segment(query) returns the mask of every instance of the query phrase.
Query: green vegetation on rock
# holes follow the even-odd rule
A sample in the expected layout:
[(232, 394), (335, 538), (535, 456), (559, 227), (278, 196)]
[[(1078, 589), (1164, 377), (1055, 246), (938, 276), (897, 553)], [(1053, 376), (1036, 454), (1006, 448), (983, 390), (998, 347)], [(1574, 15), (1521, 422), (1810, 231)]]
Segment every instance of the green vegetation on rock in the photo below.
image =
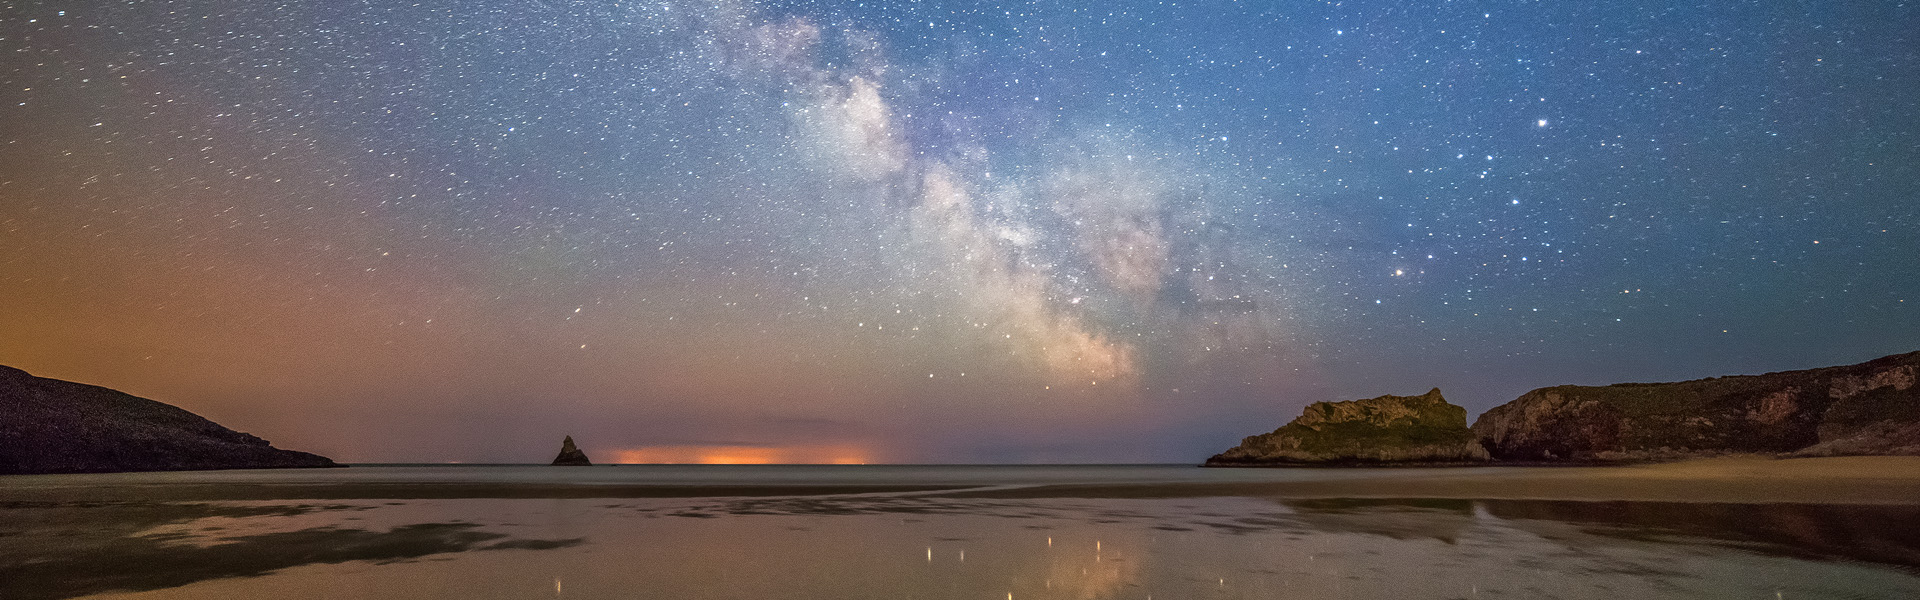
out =
[(1646, 460), (1733, 453), (1866, 454), (1920, 454), (1920, 352), (1885, 357), (1854, 365), (1667, 383), (1635, 383), (1606, 386), (1558, 386), (1534, 390), (1481, 415), (1472, 428), (1495, 458), (1505, 460)]
[(1273, 432), (1245, 438), (1241, 445), (1208, 459), (1207, 465), (1308, 464), (1372, 464), (1483, 461), (1489, 458), (1467, 425), (1465, 409), (1446, 402), (1437, 388), (1419, 396), (1388, 396), (1343, 402), (1320, 402), (1307, 406), (1300, 417)]

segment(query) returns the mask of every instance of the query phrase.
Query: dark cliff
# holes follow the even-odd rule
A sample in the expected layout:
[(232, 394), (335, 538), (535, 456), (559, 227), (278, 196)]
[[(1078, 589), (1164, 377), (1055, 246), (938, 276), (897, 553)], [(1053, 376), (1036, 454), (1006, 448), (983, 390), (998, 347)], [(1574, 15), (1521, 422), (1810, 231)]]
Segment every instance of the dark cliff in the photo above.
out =
[(1465, 409), (1446, 402), (1437, 388), (1421, 396), (1386, 396), (1354, 401), (1314, 403), (1305, 408), (1301, 417), (1270, 433), (1245, 438), (1240, 445), (1207, 460), (1209, 466), (1313, 464), (1382, 464), (1487, 461), (1488, 456), (1467, 426)]
[(223, 427), (188, 411), (170, 405), (97, 386), (33, 376), (16, 368), (0, 366), (0, 474), (191, 470), (340, 466), (323, 456), (271, 447), (266, 440)]
[(1920, 371), (1920, 352), (1885, 357), (1854, 365), (1658, 384), (1620, 384), (1602, 387), (1562, 386), (1537, 389), (1481, 415), (1471, 428), (1495, 459), (1507, 460), (1640, 460), (1731, 453), (1793, 453), (1804, 455), (1920, 454), (1920, 390), (1915, 384)]

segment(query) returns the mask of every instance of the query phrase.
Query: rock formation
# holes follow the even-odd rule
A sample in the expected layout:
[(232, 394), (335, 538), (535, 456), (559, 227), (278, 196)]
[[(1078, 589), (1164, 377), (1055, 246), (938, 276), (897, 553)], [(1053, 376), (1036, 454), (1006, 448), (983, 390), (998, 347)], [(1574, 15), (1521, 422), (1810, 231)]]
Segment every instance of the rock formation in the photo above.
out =
[(576, 446), (574, 441), (570, 436), (566, 436), (561, 449), (558, 455), (551, 464), (557, 466), (591, 466), (591, 462), (585, 454)]
[(1537, 389), (1481, 415), (1471, 427), (1496, 460), (1646, 460), (1730, 453), (1792, 453), (1811, 456), (1826, 455), (1903, 454), (1920, 455), (1920, 387), (1915, 386), (1920, 370), (1920, 351), (1847, 366), (1655, 384), (1620, 384), (1602, 387), (1564, 386)]
[(337, 467), (331, 459), (313, 454), (274, 448), (266, 440), (226, 428), (178, 407), (96, 386), (34, 376), (15, 368), (0, 366), (0, 474), (67, 473), (306, 467)]
[(1207, 460), (1208, 466), (1311, 464), (1379, 464), (1487, 461), (1488, 456), (1467, 425), (1465, 409), (1446, 402), (1437, 388), (1419, 396), (1385, 396), (1355, 401), (1311, 403), (1300, 416), (1274, 432), (1245, 438), (1240, 445)]

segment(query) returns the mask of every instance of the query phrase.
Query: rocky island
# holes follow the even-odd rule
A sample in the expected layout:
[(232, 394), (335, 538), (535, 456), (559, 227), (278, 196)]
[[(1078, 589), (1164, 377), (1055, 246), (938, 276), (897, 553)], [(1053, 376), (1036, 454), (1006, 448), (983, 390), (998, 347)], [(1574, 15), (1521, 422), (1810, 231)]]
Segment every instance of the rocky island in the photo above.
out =
[(577, 447), (570, 435), (565, 437), (561, 450), (551, 465), (558, 466), (591, 466), (592, 464), (584, 452)]
[(1319, 402), (1309, 405), (1298, 418), (1270, 433), (1248, 437), (1239, 445), (1205, 461), (1208, 466), (1321, 465), (1371, 465), (1482, 462), (1490, 457), (1467, 425), (1465, 409), (1446, 402), (1437, 388), (1418, 396), (1381, 396), (1376, 398), (1339, 402)]
[(1620, 461), (1659, 460), (1738, 453), (1789, 453), (1799, 456), (1864, 455), (1920, 455), (1920, 388), (1916, 388), (1916, 375), (1920, 375), (1920, 351), (1885, 357), (1854, 365), (1656, 384), (1627, 383), (1600, 387), (1570, 385), (1537, 389), (1481, 415), (1471, 428), (1495, 459), (1514, 461)]
[(15, 368), (0, 366), (0, 474), (76, 473), (341, 466), (324, 456), (272, 447), (266, 440), (227, 428), (178, 407), (102, 387), (34, 376)]

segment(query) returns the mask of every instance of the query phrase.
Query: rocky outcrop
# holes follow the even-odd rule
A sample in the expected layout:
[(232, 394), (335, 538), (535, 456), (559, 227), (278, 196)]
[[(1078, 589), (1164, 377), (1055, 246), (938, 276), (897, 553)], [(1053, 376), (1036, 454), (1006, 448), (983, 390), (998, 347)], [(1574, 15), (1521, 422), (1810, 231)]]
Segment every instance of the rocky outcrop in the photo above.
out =
[(1620, 384), (1602, 387), (1562, 386), (1538, 389), (1482, 414), (1471, 427), (1496, 460), (1647, 460), (1733, 453), (1796, 453), (1802, 455), (1920, 454), (1920, 351), (1847, 366), (1655, 384)]
[(275, 448), (261, 438), (232, 430), (177, 407), (96, 386), (33, 376), (16, 368), (0, 366), (0, 474), (71, 473), (307, 467), (339, 467), (324, 456)]
[(1245, 438), (1240, 445), (1207, 460), (1208, 466), (1331, 464), (1457, 463), (1488, 460), (1488, 456), (1467, 425), (1465, 409), (1446, 402), (1437, 388), (1419, 396), (1385, 396), (1369, 399), (1339, 402), (1320, 402), (1309, 405), (1300, 417), (1273, 432)]
[(557, 466), (591, 466), (591, 462), (585, 454), (576, 446), (574, 441), (570, 436), (566, 436), (561, 449), (558, 455), (551, 464)]

